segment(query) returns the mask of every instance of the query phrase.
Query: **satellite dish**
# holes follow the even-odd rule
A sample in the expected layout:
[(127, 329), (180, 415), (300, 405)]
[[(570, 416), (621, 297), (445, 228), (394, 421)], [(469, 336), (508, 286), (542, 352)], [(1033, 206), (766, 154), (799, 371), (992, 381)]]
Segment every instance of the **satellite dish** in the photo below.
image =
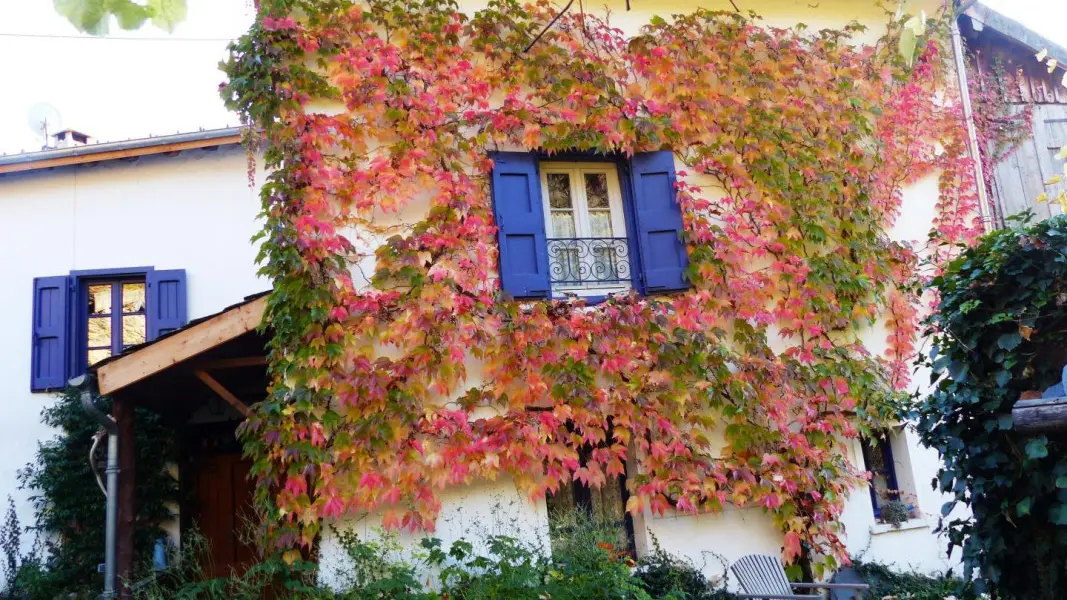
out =
[(42, 139), (42, 149), (47, 149), (49, 141), (49, 136), (61, 130), (61, 118), (57, 109), (51, 105), (43, 102), (33, 105), (28, 112), (28, 124), (32, 131)]

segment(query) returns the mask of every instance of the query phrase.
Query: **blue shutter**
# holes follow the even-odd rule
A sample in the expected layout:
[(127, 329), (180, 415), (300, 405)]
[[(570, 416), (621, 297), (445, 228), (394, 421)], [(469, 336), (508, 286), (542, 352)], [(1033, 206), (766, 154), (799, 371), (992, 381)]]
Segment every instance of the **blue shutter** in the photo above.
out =
[(42, 391), (61, 388), (66, 385), (70, 340), (70, 306), (71, 296), (68, 276), (34, 278), (33, 287), (33, 310), (31, 364), (31, 391)]
[(491, 154), (494, 164), (492, 175), (492, 188), (495, 216), (498, 233), (502, 287), (515, 298), (548, 297), (550, 293), (545, 226), (536, 156), (530, 153), (500, 152)]
[(151, 341), (162, 335), (180, 328), (187, 323), (186, 278), (184, 269), (177, 270), (149, 270), (146, 275), (147, 291), (146, 307), (147, 313), (147, 340)]
[(631, 172), (634, 196), (635, 227), (645, 290), (650, 293), (681, 290), (689, 288), (685, 273), (688, 262), (685, 244), (682, 239), (683, 221), (675, 190), (676, 177), (673, 152), (668, 151), (635, 154), (631, 162)]

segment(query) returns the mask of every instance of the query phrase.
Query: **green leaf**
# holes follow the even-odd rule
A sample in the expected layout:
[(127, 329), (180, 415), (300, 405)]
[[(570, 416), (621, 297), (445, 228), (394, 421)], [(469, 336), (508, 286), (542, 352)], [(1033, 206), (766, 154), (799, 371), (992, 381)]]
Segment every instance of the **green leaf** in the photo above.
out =
[(108, 9), (109, 0), (54, 0), (54, 9), (80, 31), (93, 35), (102, 36), (108, 33), (110, 13)]
[(1049, 511), (1049, 521), (1056, 525), (1067, 525), (1067, 504), (1060, 503), (1052, 507)]
[(1067, 489), (1067, 475), (1060, 475), (1056, 480), (1055, 484), (1057, 488), (1063, 489)]
[(1011, 413), (1007, 413), (998, 416), (998, 428), (1002, 430), (1008, 430), (1012, 429), (1013, 425), (1013, 418)]
[(1044, 458), (1048, 456), (1047, 439), (1043, 436), (1041, 436), (1028, 441), (1025, 447), (1025, 453), (1028, 458), (1035, 459)]
[(941, 508), (941, 513), (942, 517), (946, 517), (949, 515), (956, 505), (956, 501), (951, 501), (943, 504)]
[(1032, 498), (1028, 497), (1017, 503), (1016, 507), (1016, 511), (1019, 516), (1025, 516), (1029, 514), (1031, 508)]
[(1017, 347), (1022, 340), (1021, 334), (1017, 332), (1002, 334), (997, 341), (997, 345), (1002, 349), (1010, 351)]
[(186, 0), (148, 0), (147, 7), (151, 14), (152, 22), (154, 26), (167, 32), (172, 33), (177, 25), (186, 19), (187, 13), (187, 9)]

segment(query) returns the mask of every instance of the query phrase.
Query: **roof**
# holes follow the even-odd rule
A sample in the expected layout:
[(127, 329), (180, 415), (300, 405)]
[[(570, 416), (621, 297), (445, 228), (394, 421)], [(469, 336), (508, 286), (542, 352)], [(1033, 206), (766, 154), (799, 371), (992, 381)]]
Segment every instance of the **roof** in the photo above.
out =
[(0, 174), (28, 171), (142, 156), (224, 145), (240, 144), (243, 129), (238, 126), (218, 129), (214, 129), (114, 142), (96, 143), (79, 146), (8, 155), (0, 155)]
[(193, 320), (180, 328), (162, 335), (154, 340), (130, 347), (121, 353), (96, 363), (87, 370), (97, 376), (99, 392), (104, 395), (110, 394), (192, 358), (196, 357), (233, 339), (257, 329), (262, 320), (269, 291), (264, 291), (247, 297), (241, 302), (230, 306), (216, 313)]
[(1065, 67), (1063, 61), (1067, 61), (1067, 48), (1053, 41), (1038, 34), (1021, 23), (1002, 14), (982, 4), (978, 4), (967, 9), (964, 14), (970, 18), (976, 31), (991, 29), (1030, 48), (1035, 54), (1042, 50), (1047, 50), (1051, 58), (1060, 59), (1060, 66)]

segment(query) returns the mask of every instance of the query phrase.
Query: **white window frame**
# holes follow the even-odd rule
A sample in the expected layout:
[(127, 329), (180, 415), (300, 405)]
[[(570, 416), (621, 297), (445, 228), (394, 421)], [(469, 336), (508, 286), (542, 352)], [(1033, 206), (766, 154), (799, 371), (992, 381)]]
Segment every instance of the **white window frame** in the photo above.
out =
[[(568, 239), (555, 236), (552, 224), (552, 209), (549, 196), (548, 175), (564, 173), (570, 177), (570, 191), (576, 238), (593, 238), (588, 203), (584, 181), (585, 174), (606, 174), (609, 209), (614, 238), (627, 238), (627, 245), (631, 247), (624, 209), (619, 169), (615, 163), (584, 162), (541, 161), (540, 166), (540, 177), (546, 234), (547, 239)], [(590, 282), (581, 284), (553, 285), (553, 291), (574, 294), (581, 296), (601, 295), (626, 291), (632, 288), (631, 282), (618, 282), (602, 283)], [(628, 253), (631, 272), (640, 266), (633, 263), (635, 257), (632, 253)]]

